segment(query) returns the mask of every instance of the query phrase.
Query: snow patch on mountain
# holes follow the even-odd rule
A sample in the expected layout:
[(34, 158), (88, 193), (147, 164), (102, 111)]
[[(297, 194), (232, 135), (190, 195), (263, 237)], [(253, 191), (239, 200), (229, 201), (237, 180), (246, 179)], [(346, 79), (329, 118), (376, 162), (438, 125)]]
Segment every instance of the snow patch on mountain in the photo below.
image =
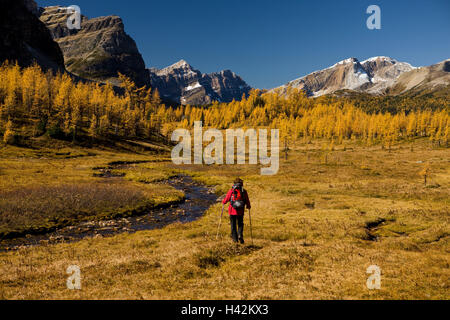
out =
[(332, 66), (328, 68), (333, 68), (340, 65), (344, 65), (347, 64), (352, 63), (354, 64), (358, 62), (358, 59), (351, 57), (353, 58), (349, 58), (338, 62)]
[(185, 88), (185, 92), (186, 91), (194, 90), (194, 89), (202, 87), (199, 82), (197, 82), (193, 85), (189, 85), (189, 86)]
[(181, 60), (161, 70), (154, 68), (148, 69), (151, 81), (151, 86), (159, 91), (161, 95), (171, 101), (183, 104), (200, 105), (207, 105), (215, 101), (231, 102), (233, 100), (240, 100), (243, 94), (247, 95), (251, 89), (243, 79), (230, 70), (225, 70), (209, 74), (205, 74), (195, 69), (184, 60)]
[(370, 58), (369, 58), (361, 62), (361, 64), (363, 64), (367, 62), (371, 62), (375, 61), (380, 60), (388, 61), (392, 63), (396, 63), (398, 61), (389, 57), (383, 56), (375, 56)]
[(342, 60), (327, 68), (313, 72), (305, 76), (298, 78), (279, 88), (283, 91), (289, 86), (305, 90), (309, 96), (318, 96), (335, 92), (336, 91), (346, 89), (351, 90), (364, 91), (377, 94), (381, 93), (394, 83), (395, 81), (402, 73), (410, 71), (416, 68), (405, 62), (401, 62), (386, 56), (376, 56), (367, 59), (361, 62), (356, 58), (352, 57), (347, 59)]

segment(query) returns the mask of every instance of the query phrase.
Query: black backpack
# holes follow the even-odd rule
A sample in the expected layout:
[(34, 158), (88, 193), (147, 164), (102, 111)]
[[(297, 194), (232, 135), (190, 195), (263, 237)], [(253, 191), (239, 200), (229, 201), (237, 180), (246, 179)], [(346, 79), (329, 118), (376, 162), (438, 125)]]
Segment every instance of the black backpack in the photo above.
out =
[(231, 200), (230, 202), (232, 207), (235, 209), (244, 209), (245, 205), (245, 201), (244, 194), (247, 192), (243, 189), (242, 185), (234, 185), (232, 189), (232, 193)]

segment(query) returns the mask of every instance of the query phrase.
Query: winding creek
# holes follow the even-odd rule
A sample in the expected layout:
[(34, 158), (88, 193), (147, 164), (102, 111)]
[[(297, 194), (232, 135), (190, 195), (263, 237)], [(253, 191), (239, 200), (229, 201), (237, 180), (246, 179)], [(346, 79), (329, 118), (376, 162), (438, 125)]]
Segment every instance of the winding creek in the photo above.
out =
[(149, 230), (163, 227), (169, 224), (176, 222), (184, 223), (194, 221), (203, 215), (209, 207), (215, 203), (218, 198), (213, 189), (195, 182), (188, 176), (178, 176), (164, 182), (185, 193), (185, 200), (178, 204), (174, 204), (169, 206), (151, 210), (147, 213), (143, 215), (129, 217), (112, 220), (94, 221), (84, 222), (77, 225), (64, 227), (53, 232), (40, 235), (28, 235), (25, 237), (4, 240), (0, 242), (0, 250), (4, 251), (17, 249), (21, 247), (40, 245), (52, 243), (78, 241), (85, 238), (105, 237), (123, 233), (132, 233), (143, 230)]

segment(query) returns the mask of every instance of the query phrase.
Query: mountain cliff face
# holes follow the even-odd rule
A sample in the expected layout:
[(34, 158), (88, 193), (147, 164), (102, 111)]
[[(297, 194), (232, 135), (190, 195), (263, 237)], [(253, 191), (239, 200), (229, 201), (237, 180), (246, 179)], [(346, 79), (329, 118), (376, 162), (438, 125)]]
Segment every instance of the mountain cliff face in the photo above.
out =
[[(81, 16), (81, 30), (70, 30), (67, 26), (67, 22), (71, 14), (65, 7), (56, 6), (43, 8), (39, 8), (33, 0), (24, 0), (18, 1), (4, 0), (8, 3), (15, 4), (0, 12), (4, 17), (1, 22), (7, 36), (1, 39), (3, 47), (13, 43), (12, 47), (1, 51), (0, 56), (3, 60), (21, 58), (25, 65), (30, 64), (33, 60), (39, 60), (39, 64), (49, 64), (54, 61), (55, 68), (65, 69), (73, 74), (82, 78), (102, 82), (108, 82), (114, 85), (119, 85), (118, 72), (128, 76), (139, 86), (148, 85), (158, 89), (163, 99), (169, 101), (183, 104), (204, 105), (217, 101), (229, 102), (234, 99), (239, 100), (243, 94), (247, 94), (251, 89), (239, 76), (229, 70), (208, 74), (204, 74), (194, 69), (186, 62), (182, 60), (162, 70), (152, 69), (146, 69), (145, 64), (134, 40), (125, 33), (123, 22), (119, 16), (108, 16), (89, 19), (85, 16)], [(29, 22), (18, 23), (12, 18), (17, 16), (17, 10), (21, 10), (23, 15), (22, 19)], [(34, 29), (38, 29), (48, 38), (35, 37)], [(21, 34), (26, 41), (15, 35)]]
[(229, 102), (233, 100), (240, 100), (243, 94), (247, 94), (251, 89), (242, 78), (231, 71), (227, 70), (216, 73), (204, 74), (193, 68), (186, 62), (186, 61), (182, 60), (170, 66), (160, 70), (153, 68), (149, 70), (151, 86), (157, 89), (163, 98), (180, 104), (203, 105), (209, 104), (214, 101)]
[(388, 91), (389, 94), (403, 94), (407, 92), (411, 94), (422, 94), (447, 88), (447, 93), (450, 88), (450, 58), (439, 63), (429, 66), (417, 68), (409, 72), (404, 73), (400, 75), (393, 86)]
[(350, 58), (339, 62), (328, 68), (314, 72), (308, 75), (292, 81), (278, 89), (285, 90), (290, 86), (305, 90), (309, 96), (318, 96), (335, 92), (341, 90), (350, 90), (361, 91), (373, 94), (383, 94), (389, 88), (393, 86), (400, 75), (416, 69), (409, 64), (404, 62), (400, 62), (388, 57), (374, 57), (361, 62), (355, 58)]
[(64, 59), (58, 44), (54, 42), (47, 28), (38, 18), (35, 14), (37, 13), (37, 6), (35, 2), (31, 0), (1, 0), (0, 5), (0, 63), (6, 60), (16, 61), (22, 66), (29, 66), (35, 62), (40, 65), (43, 69), (64, 70)]
[(409, 72), (416, 69), (416, 68), (405, 62), (400, 62), (388, 57), (375, 57), (364, 61), (361, 64), (368, 74), (371, 81), (367, 88), (361, 87), (360, 89), (364, 90), (365, 89), (367, 93), (376, 94), (384, 94), (388, 88), (392, 87), (396, 82), (398, 78), (401, 74)]
[(119, 85), (118, 78), (119, 72), (131, 78), (138, 86), (149, 85), (149, 76), (142, 58), (133, 39), (125, 33), (124, 24), (119, 16), (108, 16), (89, 19), (85, 16), (81, 16), (81, 30), (69, 30), (67, 26), (67, 20), (70, 16), (64, 7), (55, 6), (41, 9), (40, 18), (50, 31), (51, 35), (59, 45), (63, 53), (67, 70), (83, 78), (104, 82), (109, 82), (115, 85)]
[(218, 72), (212, 73), (205, 75), (203, 75), (205, 79), (207, 79), (212, 89), (217, 95), (219, 97), (219, 101), (230, 102), (234, 99), (235, 100), (240, 100), (243, 94), (247, 95), (252, 88), (240, 77), (233, 72), (229, 70), (225, 70)]

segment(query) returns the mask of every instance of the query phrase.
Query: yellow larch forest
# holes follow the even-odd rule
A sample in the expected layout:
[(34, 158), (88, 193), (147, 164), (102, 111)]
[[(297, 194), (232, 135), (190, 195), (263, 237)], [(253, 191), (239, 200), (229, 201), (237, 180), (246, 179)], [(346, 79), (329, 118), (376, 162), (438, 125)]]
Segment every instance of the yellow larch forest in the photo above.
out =
[(332, 99), (328, 97), (308, 98), (304, 92), (289, 87), (286, 93), (253, 91), (240, 101), (225, 103), (215, 102), (207, 107), (184, 106), (168, 107), (163, 104), (157, 90), (138, 88), (127, 76), (119, 75), (122, 85), (122, 93), (108, 84), (77, 81), (65, 74), (44, 73), (38, 65), (22, 69), (17, 64), (5, 63), (0, 67), (0, 133), (3, 138), (3, 142), (11, 144), (22, 136), (30, 135), (30, 131), (23, 128), (33, 127), (31, 135), (37, 136), (47, 134), (53, 137), (69, 137), (76, 140), (79, 135), (151, 138), (155, 132), (168, 136), (176, 127), (191, 128), (194, 121), (203, 121), (203, 125), (220, 129), (238, 127), (263, 127), (280, 129), (281, 139), (295, 140), (300, 139), (326, 138), (339, 143), (348, 139), (361, 140), (369, 144), (380, 143), (390, 145), (398, 140), (419, 137), (429, 137), (433, 143), (448, 146), (450, 135), (449, 110), (448, 104), (434, 110), (417, 107), (408, 111), (400, 111), (396, 113), (382, 112), (368, 112), (346, 99)]

